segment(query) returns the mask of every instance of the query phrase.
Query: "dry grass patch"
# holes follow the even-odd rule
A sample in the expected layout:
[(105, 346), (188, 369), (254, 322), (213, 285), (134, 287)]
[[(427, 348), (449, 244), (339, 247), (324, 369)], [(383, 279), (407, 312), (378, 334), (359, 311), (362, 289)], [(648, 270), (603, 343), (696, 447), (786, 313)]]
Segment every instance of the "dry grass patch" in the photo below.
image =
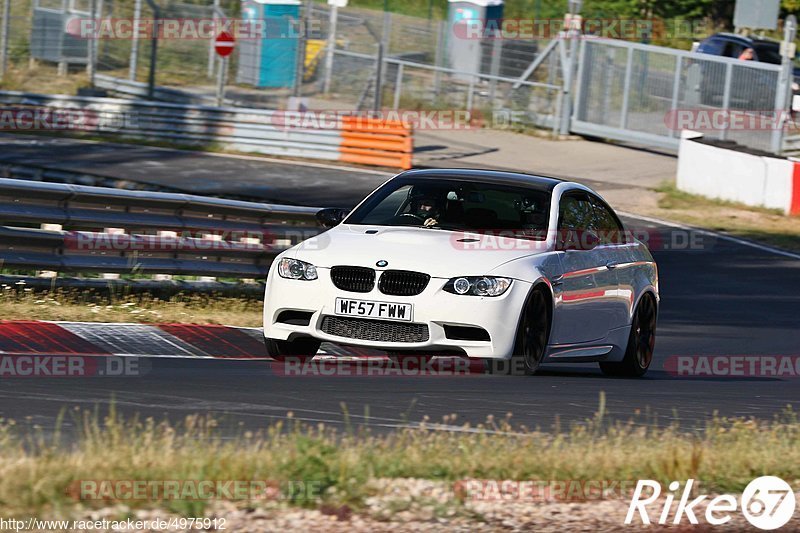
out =
[(659, 198), (658, 202), (659, 212), (653, 215), (695, 226), (723, 232), (740, 237), (794, 251), (800, 251), (800, 217), (786, 216), (775, 210), (755, 208), (736, 203), (710, 199), (678, 190), (675, 185), (670, 183), (658, 187)]
[[(499, 422), (490, 419), (468, 432), (437, 431), (432, 425), (375, 436), (366, 431), (336, 431), (321, 424), (315, 426), (283, 421), (257, 432), (241, 432), (238, 436), (222, 438), (213, 419), (191, 415), (178, 427), (148, 419), (123, 420), (112, 407), (108, 416), (76, 411), (66, 414), (79, 435), (65, 442), (30, 428), (23, 432), (11, 421), (0, 421), (0, 512), (7, 516), (23, 513), (42, 516), (61, 515), (122, 503), (129, 509), (156, 507), (190, 516), (200, 516), (209, 502), (185, 500), (77, 501), (73, 487), (82, 480), (271, 480), (281, 486), (300, 481), (319, 487), (319, 498), (312, 499), (288, 497), (289, 503), (305, 507), (344, 506), (355, 511), (363, 510), (379, 479), (412, 478), (453, 482), (469, 478), (504, 480), (624, 480), (653, 479), (663, 481), (698, 479), (704, 492), (740, 492), (753, 478), (767, 474), (781, 477), (791, 483), (800, 479), (800, 420), (789, 410), (769, 421), (715, 419), (693, 433), (673, 427), (658, 428), (622, 423), (610, 424), (600, 415), (568, 429), (543, 432), (513, 427), (507, 419)], [(243, 505), (258, 505), (258, 502), (238, 502)]]
[(57, 289), (51, 292), (36, 292), (32, 290), (3, 285), (0, 289), (0, 320), (39, 320), (89, 322), (168, 323), (218, 324), (242, 327), (260, 327), (262, 323), (262, 304), (260, 299), (228, 297), (209, 295), (191, 295), (181, 294), (165, 299), (157, 298), (149, 294), (135, 295), (102, 295), (93, 291), (63, 290)]

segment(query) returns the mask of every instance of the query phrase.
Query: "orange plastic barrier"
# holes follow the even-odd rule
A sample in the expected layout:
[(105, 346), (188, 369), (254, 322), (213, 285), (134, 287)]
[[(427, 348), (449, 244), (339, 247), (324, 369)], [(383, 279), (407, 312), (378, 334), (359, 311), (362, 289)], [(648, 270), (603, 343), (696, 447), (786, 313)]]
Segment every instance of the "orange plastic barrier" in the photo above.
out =
[(340, 160), (344, 162), (366, 165), (391, 167), (406, 170), (412, 168), (413, 146), (413, 131), (411, 127), (399, 121), (390, 121), (356, 116), (356, 117), (342, 117), (342, 126), (340, 150)]

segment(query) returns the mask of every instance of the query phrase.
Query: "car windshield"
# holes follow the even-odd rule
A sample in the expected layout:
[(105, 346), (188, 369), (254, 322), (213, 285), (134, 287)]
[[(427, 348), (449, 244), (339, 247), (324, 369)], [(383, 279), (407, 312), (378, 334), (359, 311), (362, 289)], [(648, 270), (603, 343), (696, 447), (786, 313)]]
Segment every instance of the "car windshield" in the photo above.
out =
[(502, 184), (425, 178), (427, 179), (392, 181), (379, 190), (349, 216), (344, 223), (361, 225), (418, 227), (434, 230), (485, 232), (513, 232), (514, 236), (537, 240), (546, 240), (551, 195), (550, 191), (531, 187), (511, 186)]

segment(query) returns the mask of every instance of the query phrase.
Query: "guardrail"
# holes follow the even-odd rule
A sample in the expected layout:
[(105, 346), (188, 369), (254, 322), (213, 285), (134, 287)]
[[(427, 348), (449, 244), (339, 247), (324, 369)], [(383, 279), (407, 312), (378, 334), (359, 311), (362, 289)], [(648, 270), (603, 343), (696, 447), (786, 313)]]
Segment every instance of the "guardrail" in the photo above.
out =
[(314, 208), (272, 205), (179, 194), (122, 190), (99, 187), (0, 179), (0, 267), (6, 270), (43, 271), (52, 276), (58, 273), (102, 273), (112, 278), (121, 275), (158, 275), (166, 281), (171, 275), (202, 276), (201, 281), (214, 277), (237, 279), (264, 279), (275, 256), (285, 249), (320, 232), (315, 216), (318, 210)]
[(4, 114), (5, 130), (25, 131), (35, 129), (52, 131), (75, 130), (192, 144), (220, 146), (237, 151), (385, 166), (405, 169), (410, 168), (413, 145), (411, 128), (397, 123), (357, 120), (370, 125), (359, 130), (363, 143), (356, 154), (352, 145), (352, 122), (339, 115), (308, 115), (271, 110), (194, 105), (107, 98), (33, 94), (17, 92), (0, 92), (0, 112)]
[[(95, 74), (95, 87), (105, 90), (142, 99), (147, 99), (149, 95), (149, 85), (146, 83), (100, 74)], [(190, 93), (176, 89), (156, 86), (154, 89), (154, 99), (161, 101), (182, 104), (201, 104), (214, 105), (216, 102), (216, 97)], [(226, 103), (234, 103), (227, 100)]]

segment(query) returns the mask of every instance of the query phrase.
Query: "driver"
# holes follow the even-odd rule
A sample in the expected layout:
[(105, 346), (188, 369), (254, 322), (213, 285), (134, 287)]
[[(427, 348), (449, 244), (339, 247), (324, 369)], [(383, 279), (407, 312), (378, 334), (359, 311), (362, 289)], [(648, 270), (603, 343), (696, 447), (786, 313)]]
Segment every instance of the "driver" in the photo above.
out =
[(439, 214), (436, 205), (436, 200), (430, 195), (427, 194), (416, 198), (412, 201), (410, 213), (424, 221), (424, 226), (427, 227), (438, 225)]

